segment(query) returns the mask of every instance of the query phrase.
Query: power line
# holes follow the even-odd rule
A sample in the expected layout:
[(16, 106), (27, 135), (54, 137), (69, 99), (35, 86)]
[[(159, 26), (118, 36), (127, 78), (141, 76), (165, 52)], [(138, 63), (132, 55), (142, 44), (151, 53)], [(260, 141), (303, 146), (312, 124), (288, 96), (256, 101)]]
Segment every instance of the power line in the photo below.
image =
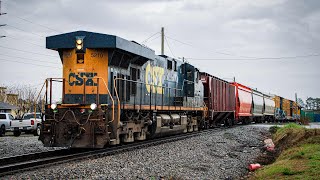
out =
[(194, 46), (188, 43), (183, 42), (176, 39), (170, 37), (166, 35), (166, 37), (170, 39), (185, 45), (192, 46)]
[(34, 22), (21, 17), (14, 15), (10, 14), (10, 16), (14, 16), (14, 17), (24, 21), (28, 22), (32, 24), (37, 25), (52, 31), (59, 32), (57, 33), (62, 33), (62, 32), (49, 27), (44, 25), (40, 24)]
[[(24, 40), (21, 38), (15, 38), (11, 36), (6, 35), (5, 37), (9, 37), (8, 38), (16, 40), (20, 42), (22, 41), (22, 42), (36, 46), (43, 48), (47, 48), (45, 46), (35, 43)], [(2, 29), (1, 30), (3, 31), (7, 34), (9, 34), (6, 30)]]
[(175, 57), (173, 53), (169, 44), (166, 36), (164, 36), (166, 43), (173, 57)]
[[(192, 60), (211, 61), (249, 61), (266, 60), (270, 60), (287, 59), (294, 59), (306, 57), (315, 57), (320, 56), (320, 54), (314, 54), (302, 55), (290, 56), (272, 57), (257, 57), (243, 56), (239, 56), (235, 54), (225, 53), (214, 51), (216, 53), (220, 53), (218, 54), (237, 56), (242, 58), (202, 58), (190, 57), (185, 59), (189, 59)], [(191, 44), (187, 43), (186, 43), (176, 39), (166, 36), (168, 38), (175, 41), (180, 43), (186, 45), (193, 47), (197, 47)]]
[(55, 62), (51, 62), (40, 60), (38, 60), (27, 58), (22, 57), (14, 56), (3, 54), (0, 53), (1, 56), (5, 56), (10, 57), (21, 59), (30, 60), (38, 62), (42, 62), (54, 64), (59, 65), (57, 64), (61, 65), (60, 64)]
[(157, 32), (153, 34), (143, 41), (142, 40), (141, 44), (145, 43), (151, 38), (160, 33), (161, 32)]
[(31, 34), (42, 37), (43, 38), (44, 38), (46, 37), (39, 34), (31, 32), (26, 31), (17, 27), (10, 25), (7, 24), (7, 26), (8, 26), (21, 31), (27, 33)]
[[(231, 56), (235, 56), (247, 58), (251, 58), (252, 57), (243, 56), (239, 56), (234, 54), (222, 52), (216, 51), (214, 51), (210, 50), (213, 52), (219, 54)], [(191, 44), (183, 42), (179, 40), (173, 38), (166, 35), (166, 37), (170, 39), (180, 43), (186, 45), (196, 48), (198, 48), (198, 46), (195, 46)]]
[(320, 56), (320, 54), (311, 54), (309, 55), (303, 55), (291, 56), (275, 57), (263, 57), (259, 58), (245, 59), (226, 59), (220, 58), (222, 59), (216, 58), (194, 58), (192, 57), (186, 58), (192, 60), (209, 61), (251, 61), (268, 60), (276, 60), (295, 59), (307, 57), (316, 57)]
[(148, 41), (149, 42), (155, 41), (154, 40), (159, 38), (160, 36), (161, 38), (161, 34), (159, 34), (159, 35)]
[(14, 38), (10, 36), (7, 35), (5, 36), (11, 39), (17, 40), (18, 41), (22, 41), (22, 42), (37, 46), (40, 47), (45, 48), (47, 47), (38, 44), (23, 40), (18, 38)]
[(61, 69), (61, 68), (50, 66), (42, 65), (31, 63), (24, 62), (12, 60), (2, 59), (0, 57), (0, 61), (13, 62), (23, 64), (27, 64), (37, 66), (43, 67), (47, 67)]
[(51, 57), (53, 57), (57, 58), (57, 56), (54, 56), (46, 54), (37, 53), (23, 50), (13, 48), (1, 46), (0, 44), (1, 49), (2, 48), (13, 50), (27, 53), (39, 55)]
[[(50, 27), (37, 23), (34, 22), (30, 20), (17, 16), (10, 13), (9, 17), (10, 16), (12, 16), (16, 18), (27, 22), (35, 25), (40, 26), (49, 30), (54, 31), (59, 33), (63, 33), (62, 32), (54, 29)], [(0, 15), (6, 14), (8, 13), (1, 13), (1, 0), (0, 2)]]

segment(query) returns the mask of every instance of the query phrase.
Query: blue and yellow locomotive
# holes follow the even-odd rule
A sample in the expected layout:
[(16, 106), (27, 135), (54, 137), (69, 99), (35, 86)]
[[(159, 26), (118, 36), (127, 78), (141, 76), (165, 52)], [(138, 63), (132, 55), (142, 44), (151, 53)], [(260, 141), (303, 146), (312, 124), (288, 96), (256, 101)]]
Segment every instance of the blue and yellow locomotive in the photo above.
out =
[[(47, 78), (46, 104), (44, 120), (42, 124), (40, 139), (46, 146), (81, 148), (102, 148), (108, 145), (114, 145), (124, 142), (130, 142), (172, 134), (195, 131), (206, 125), (205, 116), (206, 108), (203, 102), (203, 88), (199, 70), (190, 64), (163, 55), (159, 56), (152, 50), (133, 41), (128, 41), (117, 36), (83, 31), (69, 33), (46, 37), (46, 48), (58, 51), (63, 65), (63, 78)], [(52, 101), (52, 87), (56, 81), (62, 83), (62, 101), (58, 103)]]

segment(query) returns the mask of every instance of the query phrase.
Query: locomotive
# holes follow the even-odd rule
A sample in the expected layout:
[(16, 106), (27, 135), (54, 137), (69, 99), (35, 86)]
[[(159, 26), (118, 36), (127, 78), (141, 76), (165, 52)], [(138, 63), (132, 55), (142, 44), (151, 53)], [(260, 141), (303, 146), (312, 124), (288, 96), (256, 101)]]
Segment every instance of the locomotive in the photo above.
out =
[[(224, 124), (229, 126), (241, 122), (246, 124), (252, 121), (260, 122), (266, 120), (271, 121), (275, 119), (275, 101), (272, 96), (267, 95), (235, 82), (230, 83), (200, 70), (189, 63), (163, 55), (155, 55), (155, 51), (134, 41), (126, 40), (117, 36), (84, 31), (78, 31), (52, 36), (46, 38), (46, 48), (58, 51), (63, 67), (63, 78), (47, 78), (46, 83), (46, 100), (43, 119), (41, 126), (41, 134), (39, 138), (45, 146), (77, 148), (103, 148), (109, 145), (115, 145), (176, 134), (191, 132), (218, 126)], [(52, 96), (54, 83), (62, 83), (62, 94), (61, 103), (53, 102)]]

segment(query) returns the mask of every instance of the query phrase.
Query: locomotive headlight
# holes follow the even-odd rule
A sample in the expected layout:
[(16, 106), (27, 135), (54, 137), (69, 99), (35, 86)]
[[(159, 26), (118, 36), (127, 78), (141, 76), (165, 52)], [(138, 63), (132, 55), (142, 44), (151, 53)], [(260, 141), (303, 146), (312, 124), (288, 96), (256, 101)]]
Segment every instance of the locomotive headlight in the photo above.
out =
[(77, 39), (76, 42), (79, 46), (80, 45), (82, 44), (82, 39)]
[(93, 102), (90, 106), (91, 110), (95, 110), (97, 107), (98, 106), (94, 103)]
[(82, 48), (82, 45), (78, 45), (75, 47), (79, 50), (83, 49)]
[(76, 36), (75, 39), (75, 45), (77, 53), (83, 53), (84, 49), (84, 40), (85, 36)]
[(57, 108), (57, 104), (53, 104), (55, 103), (51, 104), (51, 109), (53, 110)]

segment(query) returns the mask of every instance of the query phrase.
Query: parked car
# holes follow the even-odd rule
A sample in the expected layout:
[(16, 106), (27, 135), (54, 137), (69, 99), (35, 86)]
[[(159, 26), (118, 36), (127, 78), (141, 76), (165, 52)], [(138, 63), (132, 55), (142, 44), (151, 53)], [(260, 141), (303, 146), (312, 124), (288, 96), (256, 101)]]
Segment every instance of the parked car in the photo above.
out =
[(6, 131), (10, 131), (11, 127), (11, 123), (14, 118), (13, 117), (10, 113), (0, 113), (0, 136), (6, 135), (5, 134)]
[(41, 114), (39, 113), (27, 113), (23, 115), (22, 119), (19, 119), (12, 121), (11, 126), (12, 130), (13, 128), (14, 136), (20, 136), (21, 134), (21, 132), (29, 133), (33, 133), (35, 136), (39, 136), (40, 134)]

